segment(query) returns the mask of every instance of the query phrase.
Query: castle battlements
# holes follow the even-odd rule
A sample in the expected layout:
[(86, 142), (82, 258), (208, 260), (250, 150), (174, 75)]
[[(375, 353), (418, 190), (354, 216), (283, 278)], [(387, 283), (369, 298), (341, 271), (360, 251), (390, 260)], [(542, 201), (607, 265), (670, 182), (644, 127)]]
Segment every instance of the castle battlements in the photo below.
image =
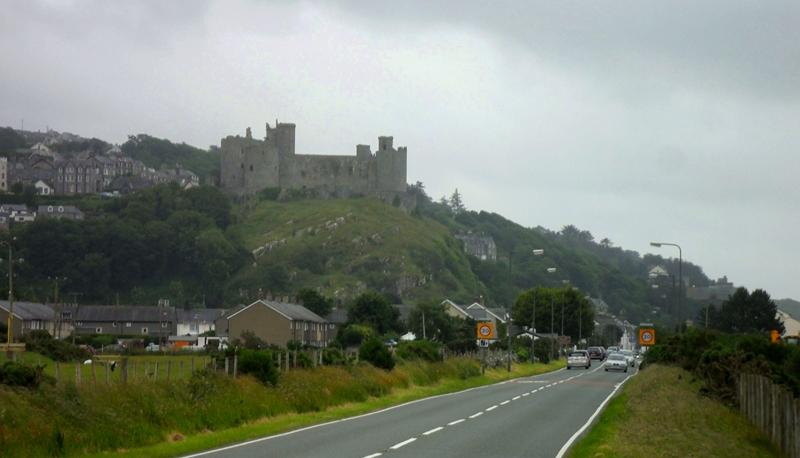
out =
[(266, 136), (261, 140), (253, 138), (251, 129), (247, 128), (244, 136), (229, 136), (221, 139), (221, 186), (229, 194), (240, 197), (252, 195), (266, 188), (308, 191), (322, 197), (373, 195), (386, 198), (395, 196), (406, 191), (407, 147), (394, 148), (392, 136), (382, 136), (378, 138), (378, 149), (372, 153), (370, 145), (356, 145), (356, 156), (295, 154), (295, 123), (281, 123), (276, 120), (275, 128), (266, 123)]

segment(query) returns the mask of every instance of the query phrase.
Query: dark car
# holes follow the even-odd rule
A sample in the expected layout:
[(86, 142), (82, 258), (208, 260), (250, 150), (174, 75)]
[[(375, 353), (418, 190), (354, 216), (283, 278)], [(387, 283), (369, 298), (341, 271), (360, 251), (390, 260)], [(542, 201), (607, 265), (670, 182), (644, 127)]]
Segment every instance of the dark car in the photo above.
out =
[(604, 347), (589, 347), (587, 350), (589, 354), (590, 359), (604, 360), (605, 358), (605, 352), (603, 348)]

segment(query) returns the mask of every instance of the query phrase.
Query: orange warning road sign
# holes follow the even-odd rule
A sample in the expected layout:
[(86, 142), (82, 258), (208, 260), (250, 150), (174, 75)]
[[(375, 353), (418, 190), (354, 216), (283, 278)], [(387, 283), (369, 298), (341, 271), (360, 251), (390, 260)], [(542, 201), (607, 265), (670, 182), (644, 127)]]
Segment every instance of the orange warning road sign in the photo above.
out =
[(639, 328), (639, 346), (650, 346), (655, 345), (656, 339), (656, 333), (654, 328)]
[(772, 330), (770, 335), (771, 341), (772, 343), (776, 343), (780, 341), (780, 332), (777, 330)]
[(492, 340), (496, 339), (494, 323), (489, 321), (490, 322), (479, 322), (476, 328), (477, 338), (479, 339)]

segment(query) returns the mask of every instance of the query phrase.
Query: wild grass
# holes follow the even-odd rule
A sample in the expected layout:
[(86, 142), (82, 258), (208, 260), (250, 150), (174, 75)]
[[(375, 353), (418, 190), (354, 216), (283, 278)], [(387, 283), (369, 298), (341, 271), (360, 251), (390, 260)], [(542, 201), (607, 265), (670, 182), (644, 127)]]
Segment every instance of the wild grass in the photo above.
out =
[(573, 449), (570, 454), (571, 458), (642, 457), (776, 457), (781, 456), (764, 435), (736, 411), (718, 402), (700, 394), (700, 382), (693, 380), (690, 372), (674, 367), (654, 365), (642, 371), (625, 385), (621, 394), (610, 402), (593, 428)]
[(181, 380), (76, 387), (73, 383), (57, 386), (46, 384), (35, 390), (0, 387), (0, 448), (4, 456), (67, 456), (104, 453), (117, 455), (126, 451), (131, 456), (170, 456), (359, 413), (418, 398), (557, 368), (559, 365), (520, 365), (510, 374), (502, 370), (487, 371), (487, 375), (480, 375), (476, 361), (452, 359), (442, 363), (403, 363), (390, 373), (365, 364), (352, 367), (325, 367), (284, 373), (276, 387), (267, 387), (248, 376), (234, 379), (212, 373)]

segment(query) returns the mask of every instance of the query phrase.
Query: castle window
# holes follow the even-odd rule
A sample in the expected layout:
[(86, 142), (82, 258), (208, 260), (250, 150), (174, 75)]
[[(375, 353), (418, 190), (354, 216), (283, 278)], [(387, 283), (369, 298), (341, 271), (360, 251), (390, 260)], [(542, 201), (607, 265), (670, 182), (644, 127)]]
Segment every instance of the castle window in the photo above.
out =
[(245, 164), (241, 163), (241, 168), (244, 169), (244, 165)]
[(252, 173), (253, 170), (253, 165), (249, 165), (251, 166), (249, 168)]

